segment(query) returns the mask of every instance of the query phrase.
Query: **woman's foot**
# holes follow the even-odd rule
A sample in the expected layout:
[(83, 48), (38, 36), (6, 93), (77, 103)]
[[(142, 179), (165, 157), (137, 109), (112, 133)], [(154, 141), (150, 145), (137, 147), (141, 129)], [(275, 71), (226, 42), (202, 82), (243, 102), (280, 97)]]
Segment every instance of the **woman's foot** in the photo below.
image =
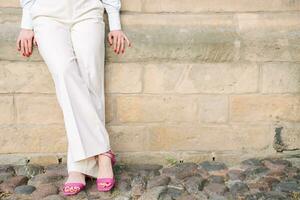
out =
[[(74, 171), (70, 171), (68, 174), (68, 178), (66, 182), (65, 183), (65, 184), (70, 183), (81, 183), (85, 185), (86, 184), (85, 179), (85, 174), (84, 174), (80, 172)], [(65, 192), (73, 192), (75, 190), (79, 190), (79, 188), (75, 186), (70, 186), (66, 188), (65, 187)]]
[[(111, 162), (111, 158), (105, 155), (101, 155), (101, 153), (98, 157), (99, 170), (98, 173), (98, 178), (113, 178), (113, 170)], [(104, 186), (106, 185), (107, 186), (111, 184), (109, 183), (98, 183)]]
[(85, 174), (84, 174), (80, 172), (75, 171), (71, 171), (67, 174), (69, 174), (68, 178), (66, 182), (66, 183), (73, 182), (77, 182), (85, 184)]

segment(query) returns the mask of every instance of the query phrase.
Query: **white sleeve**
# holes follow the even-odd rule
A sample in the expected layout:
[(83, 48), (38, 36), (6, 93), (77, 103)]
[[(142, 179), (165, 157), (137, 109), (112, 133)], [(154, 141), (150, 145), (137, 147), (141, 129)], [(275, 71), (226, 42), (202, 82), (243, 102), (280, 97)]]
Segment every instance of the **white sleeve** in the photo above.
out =
[(20, 0), (20, 4), (22, 8), (22, 15), (21, 28), (26, 29), (30, 29), (34, 28), (32, 26), (32, 21), (31, 16), (29, 10), (30, 12), (30, 8), (33, 3), (33, 0)]
[(108, 15), (109, 23), (109, 27), (110, 31), (115, 30), (121, 30), (120, 15), (121, 4), (120, 0), (102, 0), (103, 5), (105, 8)]

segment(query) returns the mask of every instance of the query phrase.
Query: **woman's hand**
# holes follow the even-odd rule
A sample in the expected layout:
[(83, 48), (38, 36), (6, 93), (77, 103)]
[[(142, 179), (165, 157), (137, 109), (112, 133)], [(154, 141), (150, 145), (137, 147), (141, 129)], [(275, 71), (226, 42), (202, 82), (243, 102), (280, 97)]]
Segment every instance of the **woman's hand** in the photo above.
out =
[(125, 40), (130, 48), (132, 46), (131, 43), (127, 37), (123, 32), (122, 30), (113, 30), (115, 31), (110, 31), (108, 35), (108, 39), (110, 46), (112, 46), (114, 50), (115, 53), (118, 54), (121, 52), (124, 53), (125, 51)]
[(21, 30), (17, 39), (16, 46), (18, 51), (21, 51), (21, 55), (29, 57), (32, 54), (33, 46), (32, 44), (34, 43), (37, 47), (37, 43), (34, 37), (34, 31), (29, 29), (21, 29)]

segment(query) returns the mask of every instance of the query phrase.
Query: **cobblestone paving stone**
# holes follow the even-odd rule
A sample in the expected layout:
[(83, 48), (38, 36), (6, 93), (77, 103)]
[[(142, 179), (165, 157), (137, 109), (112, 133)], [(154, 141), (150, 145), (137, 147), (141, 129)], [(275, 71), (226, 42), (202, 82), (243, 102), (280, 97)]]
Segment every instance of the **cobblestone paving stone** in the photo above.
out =
[(114, 165), (114, 172), (117, 182), (113, 190), (106, 192), (98, 192), (96, 186), (96, 179), (86, 178), (87, 188), (76, 195), (66, 197), (62, 195), (62, 186), (67, 178), (67, 173), (66, 164), (43, 166), (32, 164), (12, 166), (14, 165), (0, 165), (0, 199), (7, 200), (31, 199), (36, 200), (62, 200), (66, 199), (77, 200), (108, 200), (112, 199), (119, 200), (204, 200), (208, 199), (219, 200), (235, 199), (240, 200), (300, 200), (300, 168), (284, 158), (253, 158), (242, 161), (239, 165), (228, 167), (223, 163), (215, 161), (206, 161), (199, 163), (185, 162), (187, 163), (174, 163), (170, 166), (164, 167), (160, 165), (146, 164)]

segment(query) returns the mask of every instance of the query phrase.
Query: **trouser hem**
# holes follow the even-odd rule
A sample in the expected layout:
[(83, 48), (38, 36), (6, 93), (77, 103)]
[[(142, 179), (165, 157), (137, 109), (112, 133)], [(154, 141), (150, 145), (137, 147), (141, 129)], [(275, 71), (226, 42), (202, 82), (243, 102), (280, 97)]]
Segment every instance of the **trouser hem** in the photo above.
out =
[(79, 161), (92, 157), (96, 156), (102, 153), (104, 153), (112, 149), (110, 148), (112, 147), (109, 147), (103, 150), (88, 154), (84, 156), (80, 157), (76, 159), (73, 160), (75, 161)]

